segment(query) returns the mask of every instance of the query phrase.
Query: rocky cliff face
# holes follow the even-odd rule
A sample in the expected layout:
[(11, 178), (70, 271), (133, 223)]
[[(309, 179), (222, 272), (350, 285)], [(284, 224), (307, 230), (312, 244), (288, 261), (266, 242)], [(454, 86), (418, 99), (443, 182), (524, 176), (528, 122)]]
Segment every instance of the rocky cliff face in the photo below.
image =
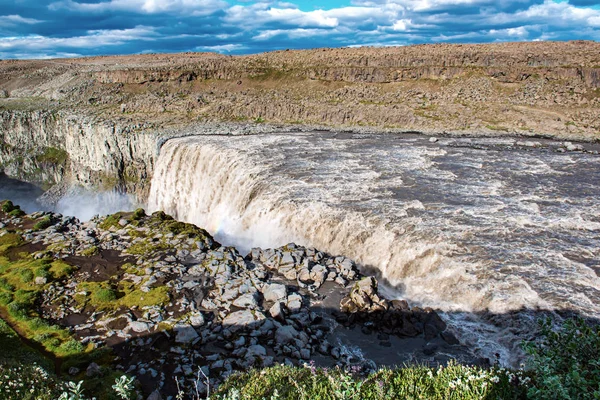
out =
[(481, 135), (542, 135), (573, 139), (597, 140), (600, 136), (600, 43), (577, 42), (511, 43), (480, 45), (429, 45), (392, 48), (324, 49), (301, 51), (282, 51), (238, 57), (201, 53), (86, 58), (70, 60), (26, 61), (0, 61), (0, 98), (0, 108), (38, 110), (53, 107), (93, 116), (119, 126), (149, 125), (161, 129), (167, 126), (183, 126), (194, 122), (225, 121), (267, 122), (277, 124), (314, 124), (349, 128), (365, 126), (392, 130)]
[(57, 183), (70, 183), (107, 188), (119, 187), (146, 199), (155, 158), (157, 138), (167, 130), (173, 135), (186, 126), (226, 121), (256, 125), (258, 131), (265, 122), (280, 129), (312, 125), (348, 129), (368, 128), (376, 130), (479, 135), (539, 135), (592, 141), (600, 139), (600, 44), (593, 42), (548, 42), (477, 45), (430, 45), (389, 48), (323, 49), (300, 51), (283, 51), (239, 57), (199, 53), (87, 58), (68, 60), (0, 61), (0, 163), (7, 174), (48, 186)]
[(47, 187), (57, 184), (78, 185), (106, 189), (118, 188), (144, 197), (149, 188), (149, 179), (152, 173), (156, 149), (156, 135), (129, 131), (108, 122), (100, 122), (73, 115), (65, 111), (5, 111), (0, 113), (0, 163), (7, 175), (20, 178)]

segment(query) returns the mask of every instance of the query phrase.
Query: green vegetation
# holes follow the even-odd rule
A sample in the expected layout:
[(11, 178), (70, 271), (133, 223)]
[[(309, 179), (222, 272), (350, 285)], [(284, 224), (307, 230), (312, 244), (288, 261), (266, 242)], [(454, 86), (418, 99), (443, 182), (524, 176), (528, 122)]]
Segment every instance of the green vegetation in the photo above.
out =
[(509, 132), (509, 128), (503, 126), (497, 125), (486, 125), (486, 129), (487, 128), (494, 131), (498, 131)]
[(525, 350), (531, 357), (529, 364), (536, 378), (528, 393), (530, 398), (537, 399), (579, 399), (583, 400), (600, 398), (600, 329), (598, 325), (590, 326), (581, 318), (566, 320), (561, 330), (554, 330), (550, 318), (540, 322), (542, 339), (525, 344)]
[(104, 230), (109, 230), (114, 227), (116, 228), (120, 227), (119, 222), (122, 219), (128, 214), (123, 212), (119, 212), (114, 214), (113, 214), (106, 217), (102, 223), (100, 223), (99, 227)]
[(37, 222), (34, 224), (33, 229), (37, 231), (46, 229), (54, 224), (54, 222), (50, 216), (45, 216)]
[(383, 369), (366, 377), (339, 369), (298, 368), (282, 366), (235, 375), (228, 379), (217, 391), (218, 398), (259, 399), (297, 399), (316, 400), (359, 399), (363, 400), (388, 399), (514, 399), (525, 398), (526, 384), (529, 380), (528, 374), (522, 371), (514, 371), (498, 368), (487, 369), (450, 363), (447, 367), (432, 368), (423, 366), (409, 366), (397, 369)]
[(13, 329), (4, 321), (0, 319), (0, 360), (0, 399), (20, 399), (27, 400), (31, 399), (48, 400), (58, 398), (62, 390), (61, 384), (54, 375), (48, 372), (52, 368), (52, 364), (40, 354), (33, 349), (23, 343)]
[(100, 252), (100, 251), (97, 246), (92, 246), (88, 248), (82, 251), (81, 250), (81, 255), (87, 257), (91, 257), (99, 254)]
[[(8, 250), (12, 248), (17, 247), (23, 244), (23, 239), (19, 234), (13, 233), (8, 233), (0, 236), (0, 257), (5, 256)], [(0, 267), (1, 268), (2, 263)]]
[(66, 164), (68, 157), (68, 153), (64, 150), (52, 147), (45, 147), (42, 153), (36, 156), (36, 160), (40, 163), (60, 165)]
[[(67, 356), (81, 351), (81, 347), (66, 343), (73, 342), (70, 332), (56, 325), (51, 325), (46, 321), (40, 318), (35, 305), (47, 281), (62, 279), (70, 274), (76, 269), (61, 261), (53, 261), (47, 258), (35, 260), (28, 253), (19, 253), (20, 259), (12, 261), (2, 256), (2, 249), (10, 248), (21, 244), (22, 240), (19, 234), (6, 234), (0, 238), (0, 307), (4, 308), (9, 319), (20, 332), (20, 333), (38, 343), (48, 351), (58, 356)], [(38, 277), (43, 279), (41, 285), (35, 282)]]
[(128, 308), (161, 305), (168, 303), (170, 298), (167, 287), (163, 286), (150, 289), (147, 293), (139, 289), (132, 283), (127, 281), (121, 281), (117, 288), (108, 281), (103, 282), (86, 282), (82, 283), (78, 286), (78, 290), (86, 292), (86, 296), (78, 295), (76, 298), (80, 305), (89, 304), (100, 310), (115, 310), (124, 307)]

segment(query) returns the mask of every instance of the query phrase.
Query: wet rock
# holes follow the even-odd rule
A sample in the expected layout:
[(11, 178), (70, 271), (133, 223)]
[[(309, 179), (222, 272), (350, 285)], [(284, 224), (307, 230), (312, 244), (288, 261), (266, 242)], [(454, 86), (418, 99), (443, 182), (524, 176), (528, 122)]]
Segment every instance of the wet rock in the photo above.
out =
[(440, 333), (443, 340), (450, 345), (457, 345), (461, 343), (459, 341), (453, 333), (447, 330), (446, 330)]
[(282, 326), (277, 329), (275, 333), (275, 340), (277, 344), (281, 345), (285, 345), (291, 343), (293, 343), (300, 333), (291, 325)]

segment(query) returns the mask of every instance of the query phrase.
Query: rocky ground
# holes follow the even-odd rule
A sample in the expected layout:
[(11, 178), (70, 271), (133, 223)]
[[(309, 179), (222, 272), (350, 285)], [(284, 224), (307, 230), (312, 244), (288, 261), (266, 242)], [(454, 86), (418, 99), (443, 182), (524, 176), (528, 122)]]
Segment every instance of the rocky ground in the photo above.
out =
[[(275, 249), (254, 249), (244, 257), (234, 247), (222, 247), (205, 231), (192, 225), (178, 222), (161, 212), (148, 216), (141, 210), (96, 218), (86, 223), (54, 213), (40, 212), (26, 215), (5, 201), (0, 212), (0, 309), (4, 318), (25, 338), (57, 361), (58, 371), (85, 379), (104, 374), (109, 370), (123, 371), (137, 378), (146, 396), (169, 396), (176, 392), (176, 377), (187, 391), (197, 384), (200, 367), (214, 386), (235, 371), (281, 363), (298, 365), (311, 362), (324, 366), (340, 365), (369, 371), (379, 365), (398, 365), (413, 359), (434, 364), (445, 363), (451, 356), (467, 362), (487, 362), (473, 359), (434, 310), (411, 307), (405, 301), (385, 299), (378, 291), (378, 283), (374, 278), (362, 276), (356, 264), (350, 259), (291, 244)], [(29, 295), (31, 305), (25, 316), (17, 312), (25, 293)], [(52, 334), (36, 334), (36, 326), (53, 326)], [(204, 378), (199, 380), (200, 391), (205, 390)]]
[(81, 115), (118, 125), (123, 132), (185, 126), (196, 122), (233, 121), (295, 125), (323, 125), (331, 127), (375, 127), (380, 130), (387, 130), (482, 135), (543, 135), (568, 139), (597, 140), (600, 136), (600, 43), (576, 41), (566, 42), (504, 43), (477, 45), (429, 45), (383, 48), (354, 48), (283, 51), (236, 57), (206, 53), (162, 54), (72, 59), (22, 61), (14, 60), (0, 61), (0, 110), (46, 110)]

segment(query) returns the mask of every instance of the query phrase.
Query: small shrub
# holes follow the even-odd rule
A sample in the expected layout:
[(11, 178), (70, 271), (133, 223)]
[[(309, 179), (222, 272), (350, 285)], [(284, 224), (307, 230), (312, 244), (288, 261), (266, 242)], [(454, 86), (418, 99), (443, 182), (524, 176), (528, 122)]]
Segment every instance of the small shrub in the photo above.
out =
[(15, 217), (21, 217), (27, 214), (22, 210), (20, 208), (16, 208), (8, 213), (10, 216)]
[(6, 279), (2, 278), (0, 278), (0, 289), (7, 290), (5, 291), (11, 292), (15, 290), (14, 286), (9, 283)]
[(7, 307), (10, 316), (17, 320), (24, 320), (28, 319), (30, 310), (29, 305), (18, 301), (12, 301)]
[(92, 301), (93, 302), (97, 304), (107, 303), (113, 301), (117, 299), (117, 295), (116, 294), (112, 289), (106, 288), (100, 288), (93, 293), (91, 297)]
[(84, 351), (84, 347), (80, 342), (73, 339), (70, 340), (60, 345), (59, 350), (62, 354), (68, 355), (72, 355), (81, 353)]
[(19, 274), (20, 278), (23, 283), (28, 283), (32, 282), (34, 278), (34, 273), (29, 269), (25, 269), (25, 268), (19, 270)]
[(560, 329), (554, 329), (551, 319), (540, 321), (541, 339), (524, 344), (524, 348), (531, 357), (529, 365), (536, 375), (534, 383), (527, 394), (533, 399), (579, 399), (583, 400), (600, 398), (600, 329), (598, 325), (590, 326), (582, 318), (574, 318), (566, 321)]
[(146, 216), (145, 210), (143, 208), (139, 208), (135, 210), (132, 217), (133, 220), (140, 220)]
[(0, 305), (5, 306), (12, 302), (13, 298), (12, 294), (8, 293), (9, 292), (0, 291)]
[(1, 208), (3, 212), (8, 213), (12, 212), (13, 210), (17, 209), (13, 203), (9, 199), (2, 204), (2, 208)]
[(37, 222), (33, 227), (33, 229), (37, 231), (45, 229), (53, 225), (53, 222), (50, 216), (47, 216)]

